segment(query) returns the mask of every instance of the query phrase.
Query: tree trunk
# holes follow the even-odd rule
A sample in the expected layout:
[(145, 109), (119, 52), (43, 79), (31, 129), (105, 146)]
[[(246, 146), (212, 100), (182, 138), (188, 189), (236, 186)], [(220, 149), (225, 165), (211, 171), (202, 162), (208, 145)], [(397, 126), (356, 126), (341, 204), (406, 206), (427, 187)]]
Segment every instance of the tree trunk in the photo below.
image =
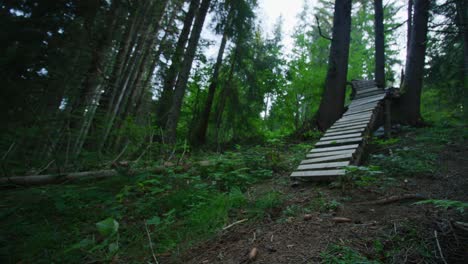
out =
[(173, 144), (176, 140), (176, 132), (182, 104), (192, 65), (194, 59), (206, 16), (212, 0), (203, 0), (200, 6), (200, 8), (194, 23), (193, 29), (190, 37), (187, 49), (177, 83), (174, 94), (171, 107), (169, 111), (166, 126), (166, 135), (167, 137), (166, 142)]
[[(407, 45), (406, 64), (407, 64), (409, 60), (410, 49), (413, 23), (413, 1), (415, 0), (408, 0), (407, 21)], [(406, 66), (405, 64), (405, 68), (406, 70)]]
[(102, 151), (107, 141), (117, 113), (121, 98), (124, 92), (120, 84), (125, 74), (128, 74), (128, 68), (132, 66), (129, 61), (132, 56), (132, 52), (131, 51), (137, 40), (139, 31), (142, 26), (143, 21), (148, 8), (149, 1), (144, 1), (135, 9), (134, 13), (131, 17), (132, 19), (122, 40), (110, 80), (108, 88), (106, 89), (107, 93), (103, 95), (105, 100), (101, 100), (102, 104), (101, 108), (106, 112), (104, 120), (102, 136), (99, 144), (98, 151)]
[(213, 102), (217, 85), (218, 85), (219, 75), (219, 71), (222, 64), (223, 56), (228, 37), (227, 36), (227, 25), (224, 33), (218, 53), (216, 64), (214, 65), (214, 69), (213, 74), (209, 88), (207, 97), (198, 127), (195, 133), (195, 137), (196, 143), (201, 145), (205, 144), (206, 140), (206, 133), (208, 125), (211, 109)]
[(224, 88), (219, 96), (218, 102), (216, 108), (216, 115), (215, 120), (216, 128), (215, 137), (215, 141), (218, 145), (219, 147), (219, 131), (221, 127), (223, 114), (226, 104), (227, 99), (231, 92), (232, 87), (235, 68), (238, 55), (240, 48), (240, 39), (238, 39), (234, 53), (231, 60), (231, 63), (228, 77), (225, 83), (225, 87)]
[[(168, 0), (164, 0), (157, 3), (152, 7), (151, 11), (153, 14), (148, 17), (148, 24), (145, 31), (142, 35), (142, 37), (136, 51), (135, 60), (135, 64), (132, 71), (126, 81), (124, 89), (126, 93), (119, 108), (118, 117), (117, 121), (115, 125), (116, 129), (120, 129), (123, 123), (128, 116), (135, 104), (137, 98), (141, 87), (137, 86), (136, 84), (141, 77), (146, 68), (149, 55), (155, 44), (156, 36), (160, 28), (160, 23), (161, 21), (167, 6)], [(114, 142), (114, 147), (117, 148), (121, 147), (122, 134), (119, 135)]]
[(345, 94), (345, 90), (347, 78), (348, 63), (351, 23), (351, 14), (352, 0), (336, 0), (333, 23), (333, 29), (328, 66), (328, 70), (325, 85), (325, 90), (320, 105), (317, 116), (317, 122), (319, 129), (324, 130), (328, 129), (341, 115), (344, 109)]
[(426, 46), (428, 26), (428, 23), (430, 0), (415, 0), (414, 7), (414, 17), (411, 35), (410, 50), (408, 60), (406, 64), (406, 73), (403, 85), (403, 93), (400, 100), (401, 122), (412, 125), (417, 125), (421, 124), (422, 120), (420, 112), (420, 100), (423, 81)]
[(200, 4), (200, 0), (192, 0), (188, 11), (184, 19), (184, 25), (181, 32), (177, 42), (175, 51), (171, 58), (171, 64), (165, 75), (164, 79), (164, 83), (161, 95), (158, 103), (157, 116), (157, 122), (160, 127), (164, 126), (167, 121), (167, 115), (171, 105), (171, 101), (173, 94), (173, 88), (175, 87), (178, 74), (181, 68), (182, 60), (184, 56), (184, 50), (189, 38), (189, 36), (193, 21)]
[(119, 1), (113, 1), (106, 20), (109, 27), (99, 41), (96, 47), (93, 51), (93, 58), (84, 83), (83, 91), (83, 95), (79, 100), (78, 104), (83, 106), (77, 108), (84, 113), (81, 118), (80, 131), (75, 141), (73, 150), (72, 152), (75, 157), (79, 155), (89, 131), (89, 129), (93, 119), (101, 93), (101, 89), (103, 82), (102, 74), (103, 70), (102, 68), (106, 57), (106, 52), (111, 42), (114, 30), (115, 30), (118, 19), (117, 13), (119, 6)]
[(384, 24), (384, 12), (383, 7), (382, 0), (375, 0), (374, 2), (375, 18), (374, 16), (375, 22), (374, 24), (375, 28), (375, 80), (378, 87), (383, 88), (385, 87), (385, 47)]
[(457, 0), (456, 3), (457, 12), (459, 23), (459, 29), (461, 33), (463, 39), (464, 51), (464, 83), (465, 87), (468, 86), (468, 3), (464, 0)]

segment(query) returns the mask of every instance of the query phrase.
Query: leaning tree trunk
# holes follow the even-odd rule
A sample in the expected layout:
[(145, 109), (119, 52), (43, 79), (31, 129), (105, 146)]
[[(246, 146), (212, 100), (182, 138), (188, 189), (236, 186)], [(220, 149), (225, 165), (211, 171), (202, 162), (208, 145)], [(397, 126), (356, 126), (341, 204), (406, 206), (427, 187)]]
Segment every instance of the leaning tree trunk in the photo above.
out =
[(176, 48), (171, 58), (171, 64), (165, 75), (164, 80), (162, 92), (158, 103), (157, 116), (157, 124), (162, 127), (167, 121), (167, 115), (170, 108), (171, 101), (173, 94), (173, 88), (175, 87), (178, 74), (181, 68), (182, 61), (184, 54), (185, 47), (188, 41), (190, 32), (193, 22), (196, 13), (198, 9), (200, 4), (200, 0), (192, 0), (190, 4), (189, 9), (184, 19), (184, 24), (176, 45)]
[(325, 83), (325, 90), (320, 105), (317, 116), (317, 122), (319, 129), (323, 130), (327, 129), (340, 117), (344, 110), (345, 92), (347, 77), (350, 38), (351, 22), (351, 14), (352, 0), (336, 0), (334, 9), (333, 30), (330, 51), (327, 76)]
[(414, 125), (418, 125), (422, 123), (422, 120), (420, 110), (420, 101), (423, 82), (425, 56), (426, 48), (430, 0), (415, 0), (414, 7), (414, 24), (411, 33), (410, 49), (407, 63), (406, 64), (406, 73), (403, 84), (403, 93), (400, 100), (400, 121), (407, 124)]
[(182, 104), (190, 73), (198, 44), (205, 20), (211, 1), (212, 0), (203, 0), (200, 6), (199, 12), (195, 20), (192, 32), (189, 41), (187, 49), (177, 83), (174, 93), (171, 107), (169, 111), (166, 126), (166, 142), (173, 144), (176, 140), (176, 132)]
[(385, 47), (384, 24), (384, 12), (383, 7), (382, 0), (375, 0), (374, 2), (375, 18), (374, 16), (375, 24), (374, 22), (375, 30), (375, 80), (378, 87), (383, 88), (385, 87)]
[(222, 63), (223, 56), (228, 37), (227, 36), (227, 32), (227, 25), (222, 38), (221, 44), (219, 49), (216, 63), (214, 67), (214, 71), (208, 91), (208, 93), (202, 114), (197, 128), (195, 134), (195, 139), (197, 143), (201, 145), (205, 143), (206, 139), (206, 133), (212, 106), (215, 94), (216, 88), (218, 84), (219, 78), (219, 73)]
[(80, 129), (78, 136), (75, 141), (72, 153), (75, 157), (79, 155), (88, 134), (90, 126), (94, 117), (99, 99), (101, 94), (100, 92), (103, 84), (102, 72), (103, 65), (106, 58), (107, 50), (110, 45), (112, 38), (118, 19), (117, 13), (119, 6), (119, 1), (112, 2), (111, 11), (107, 15), (107, 22), (108, 28), (102, 37), (93, 53), (93, 58), (85, 80), (83, 89), (84, 93), (79, 103), (83, 107), (79, 107), (83, 112), (81, 123), (79, 127)]
[(116, 114), (116, 107), (117, 109), (119, 104), (118, 102), (123, 91), (120, 84), (128, 68), (130, 67), (129, 62), (132, 53), (131, 51), (134, 46), (138, 36), (138, 32), (142, 26), (145, 16), (145, 12), (148, 8), (149, 1), (140, 3), (135, 9), (131, 15), (125, 33), (119, 46), (119, 50), (109, 82), (109, 85), (106, 90), (100, 103), (100, 108), (105, 114), (105, 115), (101, 138), (98, 148), (98, 152), (102, 151), (107, 141), (113, 125)]

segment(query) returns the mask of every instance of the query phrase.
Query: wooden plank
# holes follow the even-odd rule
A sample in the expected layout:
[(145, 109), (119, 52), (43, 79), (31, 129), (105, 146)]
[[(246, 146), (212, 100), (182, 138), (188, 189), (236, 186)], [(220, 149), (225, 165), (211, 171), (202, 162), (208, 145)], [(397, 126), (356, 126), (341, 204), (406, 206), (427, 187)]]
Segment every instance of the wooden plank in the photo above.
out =
[(371, 88), (357, 91), (356, 94), (359, 95), (364, 94), (370, 92), (378, 91), (380, 90), (376, 87), (372, 88)]
[(318, 153), (331, 151), (344, 150), (351, 149), (355, 149), (359, 147), (359, 145), (357, 144), (352, 144), (350, 145), (339, 146), (333, 147), (327, 147), (315, 148), (310, 151), (310, 153)]
[(384, 95), (385, 97), (385, 94), (379, 92), (377, 93), (372, 93), (368, 94), (360, 95), (357, 96), (352, 99), (351, 103), (356, 102), (365, 101), (363, 100), (369, 99), (376, 98), (376, 97)]
[(338, 120), (349, 120), (372, 116), (373, 113), (371, 112), (366, 112), (364, 113), (358, 114), (347, 116), (343, 116)]
[(332, 136), (347, 134), (354, 133), (358, 133), (358, 131), (361, 135), (365, 130), (365, 128), (361, 128), (359, 129), (353, 129), (341, 131), (335, 132), (328, 132), (324, 135), (325, 137)]
[(348, 134), (336, 136), (329, 136), (323, 137), (319, 140), (324, 141), (331, 140), (342, 139), (347, 138), (360, 137), (362, 133), (355, 133), (351, 134)]
[(365, 90), (373, 88), (379, 88), (374, 84), (359, 84), (361, 85), (357, 85), (356, 90), (359, 91)]
[(371, 96), (367, 96), (360, 99), (354, 99), (350, 102), (352, 103), (350, 104), (360, 102), (368, 100), (376, 99), (377, 98), (383, 97), (386, 95), (382, 93), (380, 94)]
[(375, 111), (376, 107), (375, 106), (370, 108), (365, 108), (361, 110), (349, 110), (343, 114), (344, 117), (353, 116), (351, 115), (356, 115), (369, 112), (372, 113)]
[(374, 108), (377, 104), (378, 106), (378, 104), (380, 100), (375, 100), (377, 101), (365, 102), (354, 104), (353, 105), (352, 101), (350, 105), (348, 105), (348, 109), (357, 109), (370, 106), (374, 106)]
[[(374, 95), (369, 95), (361, 97), (363, 98), (358, 99), (354, 98), (352, 101), (352, 102), (356, 102), (365, 101), (365, 100), (378, 98), (386, 95), (384, 94), (386, 93), (381, 93)], [(362, 96), (361, 94), (360, 96)]]
[(360, 124), (358, 125), (354, 125), (347, 127), (332, 128), (327, 131), (329, 132), (337, 132), (347, 130), (363, 128), (367, 128), (368, 126), (368, 124)]
[(367, 99), (357, 102), (352, 102), (350, 105), (350, 107), (354, 107), (371, 103), (376, 102), (378, 102), (384, 99), (385, 95), (382, 95), (375, 98), (369, 99), (365, 98)]
[(316, 163), (327, 161), (334, 161), (345, 160), (349, 160), (354, 156), (351, 154), (341, 154), (343, 155), (338, 155), (323, 157), (318, 158), (308, 159), (302, 161), (301, 164), (305, 164)]
[(368, 97), (376, 95), (383, 94), (383, 92), (381, 91), (373, 91), (375, 92), (370, 92), (363, 94), (358, 94), (352, 99), (355, 100), (362, 99)]
[(335, 162), (323, 163), (311, 164), (299, 165), (297, 169), (298, 170), (312, 170), (321, 169), (340, 168), (345, 167), (349, 165), (350, 163), (349, 161), (346, 161), (342, 162)]
[(350, 143), (359, 143), (364, 139), (361, 137), (354, 137), (356, 138), (351, 138), (332, 140), (324, 141), (320, 141), (315, 144), (315, 146), (333, 145), (338, 145)]
[(368, 125), (369, 121), (359, 121), (355, 122), (351, 122), (340, 124), (334, 125), (329, 129), (333, 129), (347, 127), (357, 125)]
[(353, 113), (364, 110), (368, 110), (377, 108), (379, 104), (382, 101), (377, 101), (375, 102), (368, 103), (361, 105), (353, 106), (349, 106), (348, 109), (349, 113)]
[(310, 177), (317, 180), (324, 179), (329, 179), (329, 178), (334, 176), (336, 177), (341, 176), (346, 174), (346, 170), (325, 170), (321, 171), (307, 171), (293, 172), (290, 177)]
[(370, 120), (372, 117), (373, 116), (368, 116), (366, 117), (357, 118), (351, 119), (343, 119), (345, 120), (340, 119), (336, 121), (334, 125), (344, 124), (349, 123), (359, 122), (370, 121)]
[(374, 107), (378, 105), (381, 100), (382, 102), (383, 98), (378, 98), (380, 99), (374, 99), (367, 101), (359, 102), (355, 103), (353, 102), (349, 105), (348, 109), (358, 109), (364, 107), (370, 106), (374, 106)]
[(343, 117), (350, 117), (358, 115), (367, 114), (373, 114), (375, 107), (373, 107), (371, 108), (366, 109), (359, 111), (349, 111), (351, 110), (346, 111), (343, 115)]
[(368, 127), (366, 126), (364, 127), (350, 127), (333, 129), (329, 129), (327, 132), (327, 136), (328, 136), (332, 133), (338, 133), (343, 134), (352, 133), (356, 133), (351, 131), (354, 131), (360, 129), (362, 129), (363, 133)]
[(356, 151), (356, 149), (351, 149), (347, 150), (342, 150), (326, 152), (322, 152), (307, 154), (306, 157), (309, 158), (317, 158), (322, 157), (339, 155), (348, 154), (354, 154)]

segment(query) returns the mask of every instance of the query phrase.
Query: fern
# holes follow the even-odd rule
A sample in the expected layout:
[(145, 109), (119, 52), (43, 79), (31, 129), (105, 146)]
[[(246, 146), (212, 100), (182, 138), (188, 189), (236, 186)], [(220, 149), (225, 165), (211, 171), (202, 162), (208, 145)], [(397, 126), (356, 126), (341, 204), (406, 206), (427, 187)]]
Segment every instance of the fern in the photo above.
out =
[(454, 208), (455, 209), (461, 213), (464, 213), (465, 209), (468, 208), (468, 203), (459, 201), (449, 200), (444, 200), (431, 199), (427, 200), (424, 200), (416, 203), (414, 203), (418, 205), (425, 204), (431, 204), (437, 207), (446, 209), (450, 208)]

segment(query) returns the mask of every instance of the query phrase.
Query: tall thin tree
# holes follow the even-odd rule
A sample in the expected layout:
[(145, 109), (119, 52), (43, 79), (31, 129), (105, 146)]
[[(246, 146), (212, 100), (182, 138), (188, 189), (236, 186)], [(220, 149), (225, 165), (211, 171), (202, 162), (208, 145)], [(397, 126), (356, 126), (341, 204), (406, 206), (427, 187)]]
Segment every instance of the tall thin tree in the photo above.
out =
[(421, 124), (422, 120), (420, 109), (421, 94), (423, 82), (427, 37), (430, 2), (429, 0), (414, 0), (414, 11), (413, 26), (411, 32), (410, 48), (405, 70), (406, 72), (403, 84), (403, 94), (400, 100), (400, 117), (404, 123), (412, 125), (417, 125)]
[(167, 70), (164, 77), (163, 87), (157, 108), (157, 122), (159, 126), (164, 126), (167, 121), (167, 115), (170, 108), (174, 88), (176, 84), (177, 77), (181, 69), (184, 56), (185, 47), (187, 44), (194, 19), (200, 5), (200, 0), (191, 0), (189, 8), (184, 18), (183, 26), (178, 39), (174, 53), (172, 54), (170, 67)]
[(385, 46), (384, 23), (384, 12), (383, 7), (382, 0), (374, 0), (374, 9), (375, 13), (374, 17), (375, 37), (375, 80), (378, 87), (384, 88), (385, 84)]
[(210, 6), (211, 0), (202, 0), (199, 11), (195, 20), (188, 44), (188, 46), (185, 54), (181, 70), (179, 74), (172, 101), (171, 107), (169, 111), (165, 128), (166, 132), (166, 142), (171, 143), (175, 143), (176, 139), (177, 128), (184, 95), (186, 90), (189, 77), (193, 62), (199, 42), (200, 37), (208, 10)]
[(340, 117), (344, 110), (345, 90), (347, 78), (348, 63), (350, 39), (351, 21), (351, 14), (352, 0), (336, 0), (334, 6), (333, 30), (330, 51), (327, 74), (325, 84), (325, 88), (317, 115), (317, 122), (319, 129), (324, 130), (328, 128)]

